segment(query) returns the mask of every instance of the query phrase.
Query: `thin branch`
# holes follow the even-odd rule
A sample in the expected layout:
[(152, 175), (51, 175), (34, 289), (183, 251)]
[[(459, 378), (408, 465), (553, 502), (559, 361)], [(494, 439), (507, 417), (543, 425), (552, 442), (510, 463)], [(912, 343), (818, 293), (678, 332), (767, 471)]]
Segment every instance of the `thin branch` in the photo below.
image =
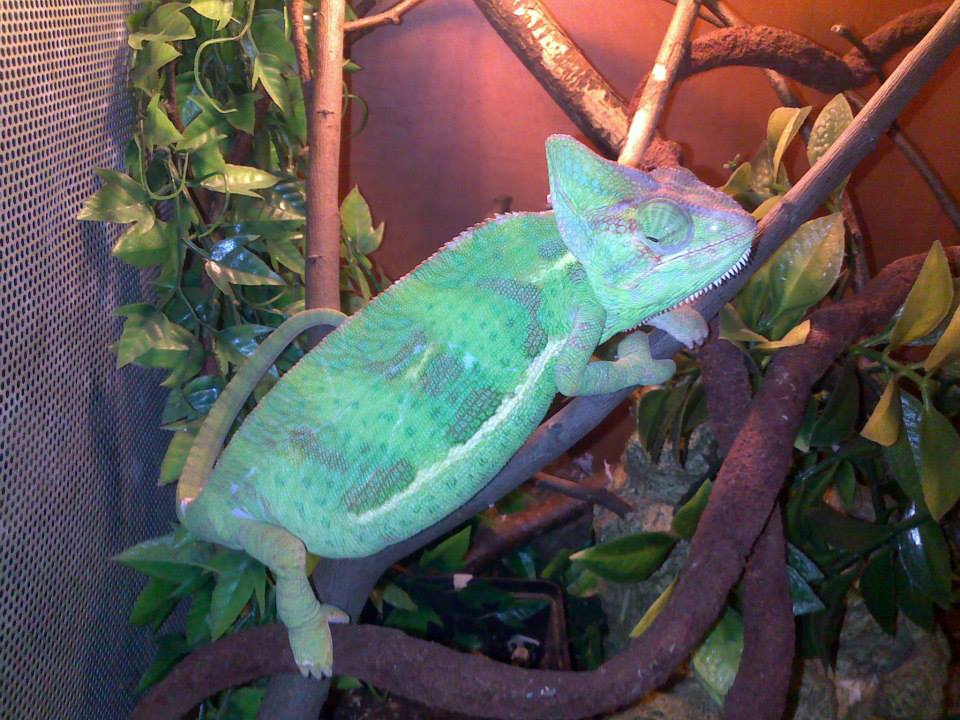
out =
[(668, 95), (677, 77), (680, 66), (687, 52), (691, 33), (700, 8), (700, 0), (679, 0), (638, 103), (628, 131), (626, 140), (618, 158), (620, 164), (637, 167), (652, 139)]
[(309, 56), (308, 43), (305, 27), (305, 19), (304, 0), (289, 0), (289, 12), (292, 35), (291, 39), (295, 50), (299, 74), (304, 91), (305, 98), (309, 95), (308, 88), (311, 78), (311, 65)]
[[(711, 8), (709, 12), (704, 12), (702, 7), (697, 11), (697, 19), (701, 20), (718, 28), (725, 27), (724, 23), (716, 17)], [(677, 6), (679, 0), (665, 0), (663, 1), (673, 6)], [(703, 5), (709, 5), (709, 3), (704, 0)]]
[(852, 45), (855, 49), (859, 51), (870, 67), (877, 80), (882, 83), (886, 80), (886, 75), (882, 67), (877, 61), (870, 50), (856, 33), (848, 26), (839, 23), (831, 26), (830, 30), (844, 39)]
[(344, 31), (348, 33), (361, 30), (367, 30), (387, 23), (397, 24), (401, 23), (403, 15), (424, 1), (425, 0), (401, 0), (397, 4), (382, 12), (371, 16), (359, 18), (344, 24)]
[[(926, 256), (922, 254), (895, 261), (872, 280), (863, 293), (814, 312), (807, 344), (782, 350), (774, 359), (767, 378), (715, 484), (712, 498), (702, 517), (683, 573), (670, 601), (651, 626), (625, 651), (591, 672), (542, 671), (517, 668), (413, 638), (393, 629), (366, 625), (334, 625), (334, 672), (358, 677), (378, 687), (439, 708), (497, 718), (579, 718), (611, 710), (639, 698), (668, 677), (675, 666), (697, 644), (726, 601), (727, 594), (743, 569), (744, 559), (766, 523), (791, 460), (792, 443), (811, 389), (841, 351), (858, 337), (882, 327), (905, 298)], [(132, 715), (133, 720), (162, 720), (178, 716), (218, 689), (249, 682), (266, 674), (296, 672), (283, 625), (255, 627), (220, 640), (191, 654), (145, 696)], [(952, 263), (960, 262), (960, 248), (947, 248)], [(431, 672), (411, 672), (412, 668), (429, 668)]]
[(589, 503), (603, 507), (619, 516), (624, 517), (636, 510), (634, 506), (608, 490), (605, 486), (595, 487), (584, 482), (579, 482), (566, 479), (544, 472), (538, 472), (533, 476), (536, 484), (572, 498), (583, 500)]

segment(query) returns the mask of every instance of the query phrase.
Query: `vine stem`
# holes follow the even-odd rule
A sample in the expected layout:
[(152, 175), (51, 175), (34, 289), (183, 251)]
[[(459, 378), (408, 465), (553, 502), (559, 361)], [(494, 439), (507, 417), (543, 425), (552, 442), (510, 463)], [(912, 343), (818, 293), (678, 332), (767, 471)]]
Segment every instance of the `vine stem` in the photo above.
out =
[(322, 307), (334, 309), (340, 308), (339, 275), (340, 221), (338, 197), (342, 112), (343, 31), (345, 12), (345, 0), (324, 0), (317, 10), (314, 27), (314, 66), (311, 70), (312, 81), (308, 129), (310, 147), (308, 156), (306, 265), (305, 278), (307, 310)]
[(642, 157), (653, 137), (667, 97), (678, 75), (679, 68), (686, 54), (691, 32), (700, 9), (700, 0), (678, 0), (674, 13), (631, 122), (624, 145), (618, 159), (618, 163), (635, 167), (639, 166)]

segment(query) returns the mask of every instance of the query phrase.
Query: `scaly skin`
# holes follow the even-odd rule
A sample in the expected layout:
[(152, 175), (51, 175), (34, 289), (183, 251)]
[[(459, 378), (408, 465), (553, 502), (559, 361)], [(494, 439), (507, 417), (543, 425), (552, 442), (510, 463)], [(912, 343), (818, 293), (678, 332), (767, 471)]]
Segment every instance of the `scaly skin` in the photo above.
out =
[[(555, 135), (546, 145), (554, 212), (510, 214), (465, 232), (343, 324), (287, 373), (242, 424), (207, 481), (204, 477), (236, 410), (216, 408), (191, 452), (178, 495), (182, 522), (199, 537), (244, 550), (268, 565), (277, 576), (279, 616), (289, 629), (294, 655), (303, 674), (329, 675), (332, 661), (328, 623), (345, 619), (342, 613), (316, 601), (304, 573), (305, 549), (323, 557), (362, 557), (406, 538), (443, 518), (482, 488), (537, 426), (558, 391), (566, 395), (599, 394), (634, 385), (661, 383), (673, 375), (673, 362), (652, 360), (645, 334), (635, 332), (620, 343), (617, 361), (590, 361), (599, 342), (648, 320), (692, 346), (705, 336), (704, 320), (687, 308), (671, 309), (737, 269), (748, 252), (755, 224), (737, 205), (682, 170), (661, 170), (649, 175), (602, 160), (571, 139)], [(228, 395), (237, 396), (256, 382), (248, 377)], [(255, 357), (250, 365), (270, 366)]]

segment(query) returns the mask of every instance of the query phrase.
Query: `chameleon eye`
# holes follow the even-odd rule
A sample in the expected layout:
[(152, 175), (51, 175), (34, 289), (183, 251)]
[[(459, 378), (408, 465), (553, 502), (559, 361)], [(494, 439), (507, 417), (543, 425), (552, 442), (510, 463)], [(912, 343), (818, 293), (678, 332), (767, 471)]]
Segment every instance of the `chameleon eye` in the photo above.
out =
[(691, 241), (693, 229), (692, 218), (686, 209), (674, 202), (663, 199), (655, 199), (641, 205), (637, 213), (637, 224), (643, 234), (642, 240), (652, 249), (673, 252), (683, 249)]

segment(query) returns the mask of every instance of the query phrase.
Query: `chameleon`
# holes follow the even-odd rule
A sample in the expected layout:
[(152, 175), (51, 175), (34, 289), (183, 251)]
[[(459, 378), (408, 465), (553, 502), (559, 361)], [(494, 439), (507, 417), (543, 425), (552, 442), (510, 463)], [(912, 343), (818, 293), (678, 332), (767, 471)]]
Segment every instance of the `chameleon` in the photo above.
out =
[[(746, 265), (757, 225), (737, 203), (681, 168), (660, 168), (648, 173), (604, 159), (571, 137), (555, 134), (545, 142), (552, 211), (502, 214), (463, 232), (348, 319), (323, 308), (292, 316), (269, 336), (224, 389), (197, 435), (178, 483), (177, 512), (182, 525), (199, 538), (244, 551), (267, 566), (276, 578), (278, 617), (285, 624), (296, 664), (303, 676), (329, 677), (334, 657), (329, 623), (349, 620), (343, 611), (317, 600), (305, 571), (307, 552), (326, 558), (364, 557), (409, 537), (445, 517), (479, 491), (500, 470), (542, 420), (558, 392), (570, 396), (608, 393), (630, 386), (663, 383), (676, 371), (672, 359), (653, 360), (645, 332), (632, 332), (619, 341), (615, 361), (592, 358), (599, 344), (643, 324), (664, 329), (690, 348), (703, 341), (708, 328), (689, 302)], [(298, 334), (317, 323), (337, 326), (266, 394), (223, 447), (234, 418), (259, 378)]]

